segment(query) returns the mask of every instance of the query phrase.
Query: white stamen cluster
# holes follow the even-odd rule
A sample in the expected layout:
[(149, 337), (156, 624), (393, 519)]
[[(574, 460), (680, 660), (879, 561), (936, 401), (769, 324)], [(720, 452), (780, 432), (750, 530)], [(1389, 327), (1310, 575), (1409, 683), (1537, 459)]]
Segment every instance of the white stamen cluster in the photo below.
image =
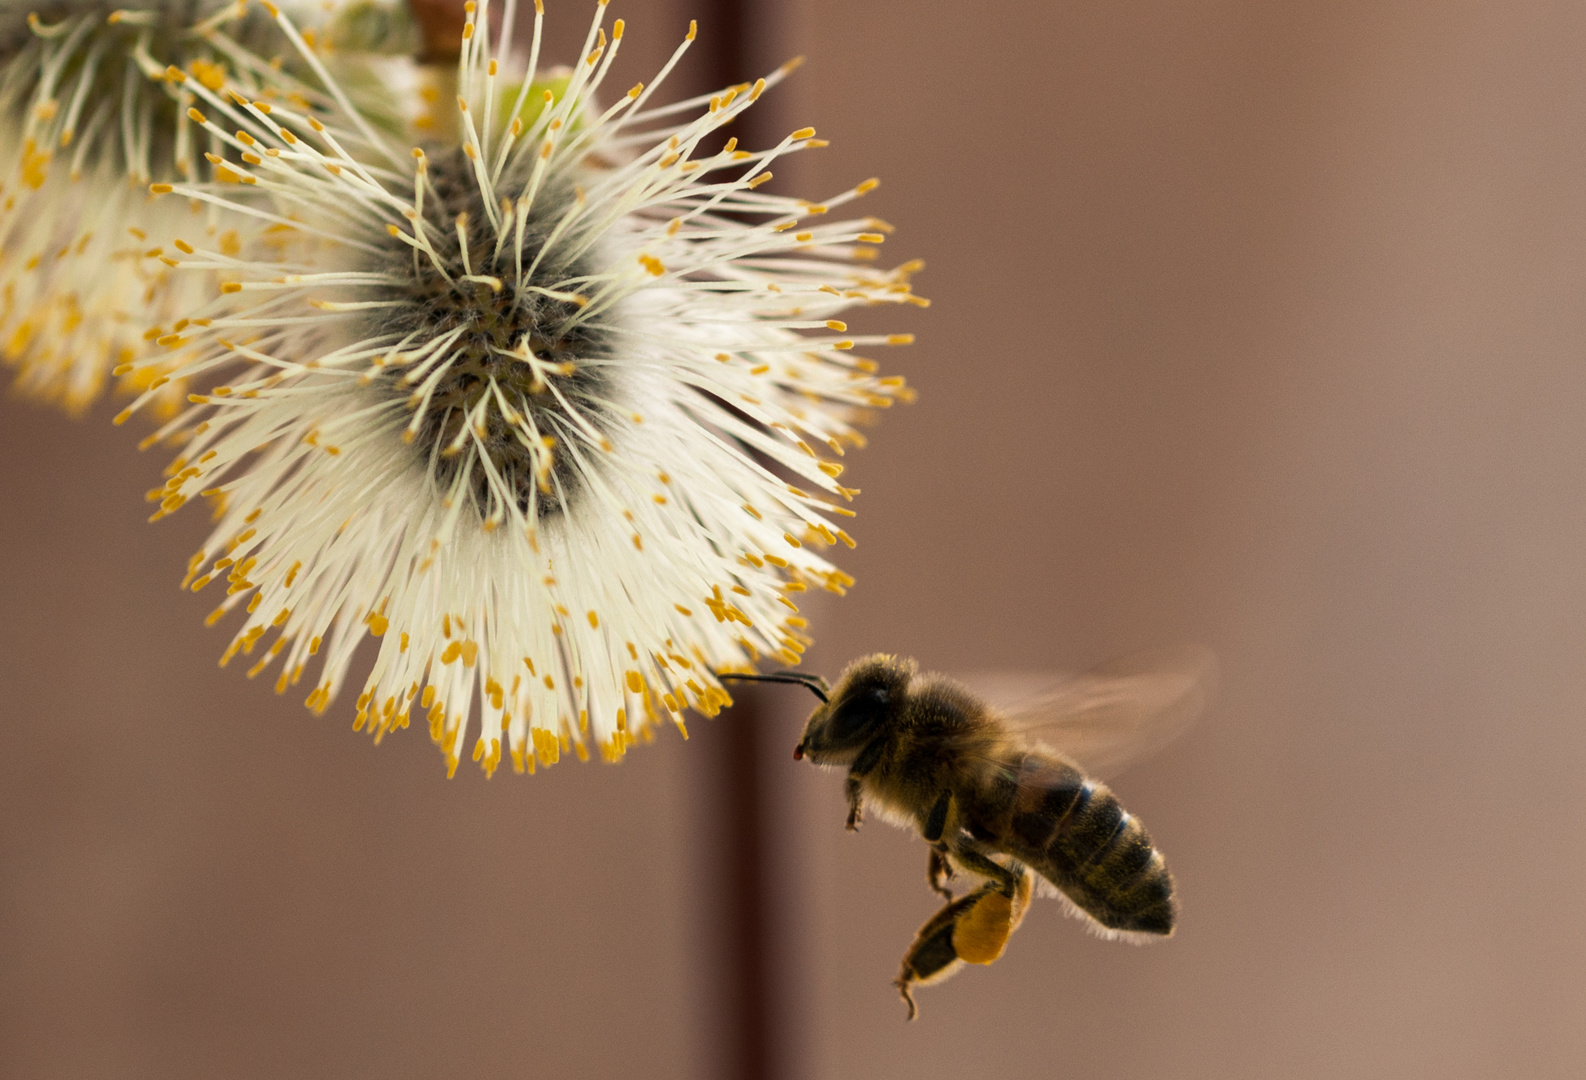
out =
[[(651, 87), (636, 87), (603, 111), (592, 104), (624, 37), (620, 19), (607, 39), (601, 0), (578, 64), (551, 84), (535, 83), (543, 12), (538, 2), (526, 70), (509, 84), (510, 37), (492, 49), (484, 4), (468, 3), (453, 138), (414, 149), (398, 146), (345, 103), (328, 118), (230, 93), (205, 92), (194, 122), (228, 149), (215, 183), (154, 186), (257, 218), (270, 229), (240, 256), (181, 244), (183, 269), (222, 277), (222, 295), (192, 317), (170, 344), (193, 355), (176, 373), (187, 380), (237, 370), (159, 434), (185, 444), (158, 498), (162, 517), (201, 492), (217, 502), (220, 525), (188, 568), (194, 590), (224, 576), (229, 592), (211, 620), (244, 606), (247, 615), (225, 657), (261, 652), (249, 675), (279, 662), (278, 692), (298, 682), (317, 653), (322, 659), (306, 704), (322, 711), (340, 690), (366, 632), (380, 639), (354, 722), (380, 738), (419, 708), (454, 771), (478, 715), (472, 757), (492, 772), (507, 750), (519, 772), (594, 742), (612, 760), (665, 717), (681, 728), (687, 707), (712, 716), (728, 701), (715, 672), (746, 669), (765, 654), (793, 665), (809, 642), (792, 596), (814, 584), (839, 592), (852, 582), (817, 550), (851, 538), (832, 522), (856, 492), (838, 483), (841, 465), (821, 455), (863, 442), (851, 423), (909, 393), (853, 348), (908, 342), (909, 335), (851, 336), (836, 315), (858, 304), (916, 302), (906, 280), (917, 264), (879, 273), (865, 266), (887, 226), (872, 219), (827, 221), (826, 214), (875, 186), (871, 180), (820, 205), (759, 191), (778, 155), (821, 144), (804, 128), (764, 152), (705, 144), (783, 74), (673, 106), (646, 106), (694, 37), (691, 32)], [(309, 66), (318, 62), (286, 16), (277, 20)], [(239, 200), (227, 180), (273, 201), (269, 211)]]
[[(152, 355), (159, 332), (145, 337), (151, 324), (168, 324), (212, 294), (213, 283), (195, 274), (172, 275), (164, 246), (173, 234), (194, 229), (193, 213), (171, 201), (152, 203), (146, 186), (153, 181), (197, 178), (204, 154), (221, 148), (197, 129), (188, 115), (197, 85), (215, 92), (228, 87), (255, 97), (283, 94), (307, 103), (297, 82), (254, 51), (277, 32), (262, 10), (234, 0), (147, 0), (137, 8), (99, 0), (47, 0), (37, 6), (7, 2), (0, 11), (0, 359), (16, 370), (16, 389), (79, 414), (100, 395), (112, 367)], [(216, 244), (234, 248), (236, 223), (211, 210), (197, 226)], [(182, 399), (174, 382), (161, 398), (172, 414)], [(145, 368), (142, 388), (162, 374)]]
[[(152, 320), (167, 319), (202, 302), (213, 290), (196, 275), (175, 275), (158, 258), (168, 253), (151, 238), (192, 229), (194, 217), (184, 206), (150, 204), (146, 189), (130, 187), (122, 175), (102, 167), (70, 187), (47, 180), (43, 190), (0, 190), (0, 357), (16, 369), (14, 388), (25, 396), (56, 404), (73, 414), (81, 414), (100, 396), (112, 367), (156, 352), (146, 334)], [(161, 413), (172, 415), (182, 401), (173, 383), (160, 398)], [(62, 213), (61, 201), (68, 196), (77, 203), (70, 213)], [(149, 371), (143, 385), (161, 374)]]

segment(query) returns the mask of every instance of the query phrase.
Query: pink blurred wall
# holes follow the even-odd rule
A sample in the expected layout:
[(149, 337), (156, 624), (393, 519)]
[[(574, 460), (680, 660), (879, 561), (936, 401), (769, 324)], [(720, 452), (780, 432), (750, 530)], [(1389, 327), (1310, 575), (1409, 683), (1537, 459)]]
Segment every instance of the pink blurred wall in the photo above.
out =
[[(854, 654), (885, 648), (942, 668), (1073, 668), (1140, 646), (1194, 639), (1220, 652), (1221, 696), (1195, 732), (1115, 785), (1168, 854), (1184, 892), (1181, 934), (1146, 950), (1095, 941), (1048, 904), (1033, 911), (1003, 962), (923, 992), (914, 1026), (887, 985), (911, 933), (933, 908), (919, 843), (878, 823), (844, 834), (839, 783), (788, 759), (806, 701), (776, 698), (764, 730), (777, 1060), (784, 1077), (1550, 1077), (1581, 1075), (1586, 864), (1586, 151), (1586, 7), (1562, 3), (1145, 3), (1122, 5), (786, 0), (766, 60), (804, 52), (811, 61), (773, 102), (779, 124), (812, 124), (836, 144), (778, 177), (815, 198), (879, 173), (869, 209), (899, 226), (885, 253), (925, 258), (930, 311), (877, 324), (918, 330), (921, 344), (880, 357), (920, 389), (849, 463), (860, 497), (853, 595), (820, 609), (809, 667), (833, 674)], [(214, 664), (224, 638), (199, 626), (208, 605), (175, 589), (201, 516), (145, 527), (142, 494), (162, 464), (99, 414), (77, 425), (9, 401), (0, 407), (0, 676), (10, 721), (0, 728), (0, 1076), (705, 1076), (719, 1072), (722, 957), (705, 859), (718, 825), (697, 798), (718, 732), (702, 722), (613, 768), (567, 764), (531, 780), (445, 773), (421, 732), (373, 748), (350, 731), (351, 705), (319, 718)], [(687, 6), (619, 2), (631, 81), (649, 76), (685, 27)], [(585, 26), (587, 6), (554, 0), (549, 13), (565, 42)]]

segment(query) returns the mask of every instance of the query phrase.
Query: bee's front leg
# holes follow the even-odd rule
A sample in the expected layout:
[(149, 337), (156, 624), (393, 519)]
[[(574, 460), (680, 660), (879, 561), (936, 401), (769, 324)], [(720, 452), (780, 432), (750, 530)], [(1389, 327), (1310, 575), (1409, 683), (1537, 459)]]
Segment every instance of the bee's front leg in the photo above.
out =
[(863, 778), (876, 768), (879, 763), (885, 749), (885, 742), (881, 739), (875, 739), (862, 749), (851, 766), (846, 781), (846, 792), (849, 810), (845, 827), (850, 831), (856, 831), (862, 819), (862, 786)]

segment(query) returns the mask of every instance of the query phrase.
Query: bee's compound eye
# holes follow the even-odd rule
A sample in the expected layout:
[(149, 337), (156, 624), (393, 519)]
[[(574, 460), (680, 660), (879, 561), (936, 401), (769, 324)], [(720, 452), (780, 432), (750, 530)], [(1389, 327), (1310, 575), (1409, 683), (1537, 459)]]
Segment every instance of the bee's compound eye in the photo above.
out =
[(883, 721), (890, 699), (890, 691), (885, 687), (878, 686), (861, 689), (847, 696), (837, 706), (830, 719), (830, 736), (833, 742), (843, 745), (867, 735)]

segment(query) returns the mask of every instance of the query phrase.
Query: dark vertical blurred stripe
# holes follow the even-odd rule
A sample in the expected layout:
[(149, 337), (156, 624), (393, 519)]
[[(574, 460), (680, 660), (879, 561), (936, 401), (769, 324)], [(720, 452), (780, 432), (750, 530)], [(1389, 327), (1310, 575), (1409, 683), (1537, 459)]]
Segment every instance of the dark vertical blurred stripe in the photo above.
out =
[[(721, 1011), (716, 1028), (723, 1038), (712, 1074), (720, 1080), (783, 1080), (774, 1066), (768, 937), (770, 925), (766, 859), (769, 846), (766, 834), (767, 811), (759, 778), (762, 732), (767, 713), (758, 689), (740, 684), (732, 689), (736, 704), (720, 721), (718, 754), (706, 798), (719, 809), (722, 823), (720, 842), (724, 844), (713, 887), (720, 889), (722, 983), (714, 997)], [(707, 0), (699, 7), (698, 69), (708, 74), (711, 90), (750, 80), (756, 75), (750, 66), (758, 54), (755, 37), (764, 30), (767, 0)], [(763, 109), (749, 109), (722, 136), (735, 136), (747, 147), (761, 146), (768, 140)]]
[(722, 928), (723, 983), (715, 999), (722, 1011), (718, 1029), (723, 1037), (716, 1076), (724, 1080), (781, 1080), (771, 1060), (773, 1039), (769, 980), (771, 976), (767, 937), (770, 927), (766, 856), (769, 847), (766, 826), (767, 813), (758, 767), (766, 711), (758, 691), (733, 690), (736, 704), (722, 722), (718, 764), (708, 798), (721, 809), (723, 850), (718, 873), (725, 924)]

